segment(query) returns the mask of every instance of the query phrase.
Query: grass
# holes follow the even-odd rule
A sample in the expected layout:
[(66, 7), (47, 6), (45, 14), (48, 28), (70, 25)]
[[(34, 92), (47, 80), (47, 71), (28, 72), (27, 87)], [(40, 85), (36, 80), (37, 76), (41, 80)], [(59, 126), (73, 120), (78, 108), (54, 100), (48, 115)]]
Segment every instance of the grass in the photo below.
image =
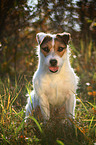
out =
[[(95, 82), (96, 76), (96, 68), (95, 64), (93, 60), (96, 60), (95, 47), (94, 48), (91, 40), (87, 45), (87, 47), (85, 51), (84, 48), (84, 44), (81, 40), (81, 46), (79, 51), (71, 44), (73, 48), (73, 57), (71, 57), (71, 61), (80, 77), (80, 82), (76, 97), (78, 99), (76, 107), (75, 120), (71, 120), (72, 124), (70, 127), (65, 117), (65, 122), (63, 125), (60, 121), (60, 118), (56, 117), (51, 118), (45, 125), (40, 119), (36, 119), (33, 115), (29, 117), (27, 122), (26, 123), (25, 112), (25, 108), (27, 97), (25, 97), (25, 93), (26, 94), (32, 90), (32, 86), (30, 82), (23, 76), (19, 76), (17, 79), (16, 77), (14, 83), (11, 82), (9, 76), (4, 79), (0, 79), (0, 133), (0, 144), (3, 145), (11, 145), (15, 144), (22, 145), (31, 145), (29, 144), (36, 145), (94, 145), (92, 144), (96, 142), (96, 80)], [(74, 56), (76, 56), (75, 60)]]
[(12, 90), (9, 87), (10, 83), (5, 89), (5, 87), (3, 83), (2, 84), (4, 88), (4, 94), (0, 96), (1, 104), (1, 115), (0, 113), (1, 118), (0, 125), (1, 131), (0, 136), (1, 134), (0, 141), (1, 145), (5, 144), (42, 144), (47, 145), (51, 144), (70, 145), (77, 145), (81, 144), (88, 145), (94, 144), (92, 143), (95, 142), (95, 126), (96, 128), (95, 120), (96, 122), (95, 116), (96, 106), (91, 103), (86, 101), (85, 104), (81, 99), (77, 98), (81, 101), (77, 103), (75, 121), (72, 121), (73, 126), (68, 125), (68, 124), (67, 120), (65, 124), (61, 123), (59, 118), (53, 118), (50, 120), (45, 124), (39, 120), (38, 121), (32, 116), (29, 117), (28, 122), (24, 121), (26, 120), (24, 110), (25, 112), (24, 107), (19, 111), (19, 109), (16, 109), (15, 105), (16, 103), (18, 104), (19, 99), (17, 98), (20, 94), (22, 90), (16, 83), (15, 89), (18, 91)]

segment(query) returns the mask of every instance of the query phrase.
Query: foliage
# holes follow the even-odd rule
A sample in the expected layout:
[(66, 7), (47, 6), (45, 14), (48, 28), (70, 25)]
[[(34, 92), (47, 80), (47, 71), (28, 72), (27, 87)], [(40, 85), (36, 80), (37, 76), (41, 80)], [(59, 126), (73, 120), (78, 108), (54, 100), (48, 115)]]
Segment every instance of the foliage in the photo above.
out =
[[(28, 28), (29, 24), (28, 20), (29, 12), (27, 4), (27, 0), (23, 0), (21, 1), (17, 0), (13, 1), (8, 0), (6, 1), (2, 1), (1, 9), (0, 13), (2, 18), (2, 21), (0, 21), (0, 61), (0, 73), (2, 76), (7, 73), (13, 76), (19, 71), (20, 74), (24, 73), (27, 69), (28, 71), (30, 70), (34, 71), (34, 66), (36, 66), (36, 54), (34, 57), (35, 49), (35, 35), (33, 30), (31, 34), (30, 31)], [(32, 76), (32, 71), (31, 74)], [(11, 2), (11, 6), (10, 4)], [(6, 4), (7, 2), (7, 5)], [(7, 7), (7, 10), (6, 8)], [(6, 16), (8, 17), (5, 17)]]
[(78, 89), (78, 91), (81, 93), (78, 95), (82, 96), (84, 100), (88, 100), (89, 98), (90, 102), (92, 100), (96, 101), (95, 99), (96, 95), (96, 68), (95, 61), (94, 61), (96, 58), (96, 47), (94, 43), (93, 44), (92, 40), (88, 40), (87, 43), (81, 40), (80, 43), (79, 49), (74, 47), (73, 43), (71, 46), (72, 57), (71, 58), (72, 65), (75, 69), (80, 78), (80, 85)]
[[(95, 7), (96, 3), (95, 0), (85, 1), (84, 2), (80, 0), (78, 2), (62, 0), (53, 1), (47, 0), (41, 0), (43, 1), (38, 0), (34, 2), (35, 1), (31, 0), (29, 5), (27, 0), (7, 0), (5, 1), (1, 0), (0, 3), (0, 17), (2, 21), (0, 21), (0, 73), (2, 77), (7, 74), (8, 74), (12, 77), (13, 76), (19, 72), (19, 74), (25, 74), (32, 75), (35, 70), (37, 62), (36, 51), (35, 46), (36, 48), (36, 33), (40, 31), (56, 33), (66, 31), (71, 33), (74, 44), (77, 47), (80, 39), (82, 38), (86, 46), (86, 37), (87, 35), (88, 39), (91, 37), (93, 42), (94, 40), (95, 42), (96, 31), (95, 31), (93, 22), (95, 22), (95, 15), (96, 11)], [(91, 23), (93, 25), (90, 27)], [(85, 46), (84, 49), (86, 49)]]

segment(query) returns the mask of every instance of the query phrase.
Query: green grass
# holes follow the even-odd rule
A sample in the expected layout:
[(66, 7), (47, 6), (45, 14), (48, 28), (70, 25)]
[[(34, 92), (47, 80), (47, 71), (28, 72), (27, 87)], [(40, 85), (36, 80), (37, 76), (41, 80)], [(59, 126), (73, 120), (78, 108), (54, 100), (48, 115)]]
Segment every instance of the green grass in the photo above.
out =
[(96, 142), (96, 67), (94, 62), (93, 59), (96, 60), (95, 47), (93, 47), (93, 45), (91, 41), (87, 44), (87, 47), (84, 51), (84, 45), (82, 41), (81, 42), (81, 46), (79, 51), (72, 45), (73, 49), (72, 54), (77, 56), (76, 57), (76, 58), (71, 57), (71, 62), (74, 66), (76, 70), (77, 74), (79, 74), (80, 78), (79, 89), (78, 87), (76, 98), (77, 96), (78, 101), (77, 102), (75, 116), (75, 121), (71, 120), (72, 125), (70, 126), (65, 117), (65, 122), (64, 124), (60, 122), (60, 118), (56, 117), (51, 118), (50, 120), (46, 122), (46, 124), (39, 119), (37, 119), (33, 116), (29, 117), (27, 122), (26, 123), (25, 112), (25, 107), (27, 98), (25, 94), (30, 92), (31, 89), (32, 91), (31, 78), (29, 82), (24, 76), (20, 76), (16, 78), (13, 84), (12, 80), (11, 82), (9, 77), (3, 78), (5, 79), (0, 79), (0, 144), (3, 145), (10, 145), (8, 144), (15, 145), (31, 145), (29, 144), (36, 145), (94, 145), (92, 144)]
[[(25, 120), (25, 115), (24, 110), (25, 112), (24, 106), (20, 108), (19, 106), (21, 106), (20, 102), (22, 102), (19, 97), (22, 95), (22, 91), (23, 87), (20, 88), (18, 83), (19, 82), (15, 81), (16, 84), (13, 86), (11, 86), (9, 78), (8, 77), (8, 81), (6, 83), (6, 87), (5, 85), (2, 81), (0, 82), (2, 90), (3, 90), (0, 96), (0, 100), (1, 100), (0, 104), (1, 108), (0, 117), (1, 117), (0, 124), (1, 131), (0, 132), (1, 138), (0, 136), (0, 141), (1, 145), (12, 144), (34, 144), (32, 145), (38, 144), (45, 145), (49, 144), (64, 145), (89, 145), (93, 144), (94, 141), (95, 143), (96, 133), (95, 129), (96, 127), (96, 120), (95, 115), (96, 107), (93, 100), (93, 103), (89, 102), (88, 101), (84, 102), (77, 96), (78, 101), (80, 102), (77, 102), (75, 121), (72, 121), (73, 126), (68, 125), (67, 121), (65, 124), (60, 123), (60, 119), (58, 118), (54, 118), (50, 120), (45, 124), (39, 120), (37, 121), (34, 116), (30, 116), (27, 123)], [(30, 88), (31, 88), (31, 84), (26, 81), (26, 86)], [(26, 91), (28, 90), (25, 86)]]

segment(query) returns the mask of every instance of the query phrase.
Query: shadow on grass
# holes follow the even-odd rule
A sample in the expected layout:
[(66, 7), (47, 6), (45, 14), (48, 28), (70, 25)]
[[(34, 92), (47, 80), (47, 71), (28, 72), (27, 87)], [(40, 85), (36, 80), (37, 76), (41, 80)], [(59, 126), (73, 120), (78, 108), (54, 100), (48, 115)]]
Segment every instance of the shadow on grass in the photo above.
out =
[(70, 124), (68, 119), (64, 119), (63, 121), (64, 121), (62, 124), (61, 119), (61, 118), (54, 117), (56, 118), (51, 118), (50, 120), (45, 123), (39, 123), (41, 124), (42, 132), (42, 134), (36, 124), (32, 123), (34, 127), (34, 133), (39, 140), (39, 143), (37, 144), (44, 145), (60, 145), (58, 144), (63, 145), (93, 145), (93, 144), (90, 139), (90, 138), (87, 137), (84, 133), (79, 127), (78, 123), (77, 123), (74, 121), (72, 119)]

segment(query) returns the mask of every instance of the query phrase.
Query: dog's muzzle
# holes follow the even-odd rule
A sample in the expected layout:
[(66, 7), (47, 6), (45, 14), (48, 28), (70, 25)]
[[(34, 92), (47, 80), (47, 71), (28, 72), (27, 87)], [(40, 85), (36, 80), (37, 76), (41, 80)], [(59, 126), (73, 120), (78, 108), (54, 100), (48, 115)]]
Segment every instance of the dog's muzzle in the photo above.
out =
[(52, 59), (50, 60), (50, 64), (49, 68), (50, 72), (55, 73), (58, 71), (59, 67), (57, 65), (57, 60), (56, 59)]

